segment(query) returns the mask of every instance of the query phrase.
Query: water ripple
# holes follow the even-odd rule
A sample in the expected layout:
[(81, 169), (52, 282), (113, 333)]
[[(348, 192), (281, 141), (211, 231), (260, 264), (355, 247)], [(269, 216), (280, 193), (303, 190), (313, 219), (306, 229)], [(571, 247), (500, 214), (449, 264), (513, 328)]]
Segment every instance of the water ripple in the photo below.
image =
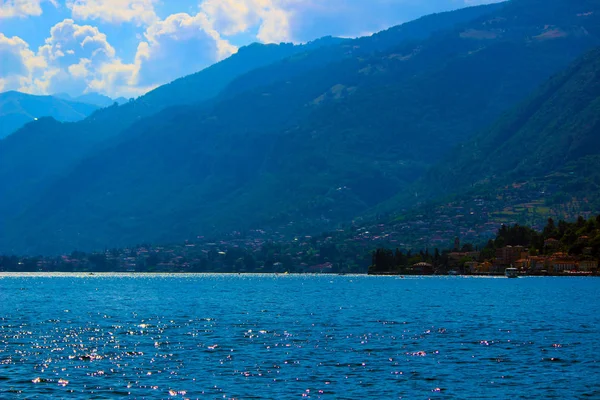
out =
[[(600, 370), (600, 316), (585, 305), (599, 305), (598, 280), (582, 278), (474, 279), (368, 277), (354, 276), (154, 275), (70, 275), (0, 274), (0, 398), (92, 397), (223, 398), (494, 398), (598, 398), (597, 377)], [(573, 305), (584, 307), (573, 313)]]

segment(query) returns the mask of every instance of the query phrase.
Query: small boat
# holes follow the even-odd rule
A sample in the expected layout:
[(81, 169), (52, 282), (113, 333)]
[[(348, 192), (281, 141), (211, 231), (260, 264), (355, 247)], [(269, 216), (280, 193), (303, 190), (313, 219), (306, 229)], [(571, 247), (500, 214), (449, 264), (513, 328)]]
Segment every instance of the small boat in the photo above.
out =
[(506, 268), (505, 271), (505, 276), (508, 278), (517, 278), (518, 276), (518, 269), (516, 268), (510, 267), (512, 268)]

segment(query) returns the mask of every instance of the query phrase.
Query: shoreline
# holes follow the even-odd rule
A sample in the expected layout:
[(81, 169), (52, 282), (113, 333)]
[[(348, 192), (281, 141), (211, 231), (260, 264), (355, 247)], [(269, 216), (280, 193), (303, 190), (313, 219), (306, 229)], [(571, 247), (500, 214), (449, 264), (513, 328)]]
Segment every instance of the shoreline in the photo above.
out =
[[(234, 272), (141, 272), (105, 271), (101, 272), (81, 271), (29, 271), (25, 272), (15, 271), (0, 271), (0, 279), (4, 278), (47, 277), (66, 277), (89, 278), (114, 277), (176, 277), (217, 276), (232, 277), (230, 276), (251, 277), (301, 277), (308, 276), (315, 277), (319, 276), (328, 277), (379, 277), (422, 278), (426, 277), (435, 278), (447, 277), (474, 278), (501, 278), (506, 276), (502, 273), (456, 274), (458, 275), (440, 274), (416, 274), (382, 273), (349, 274), (339, 273), (270, 273)], [(540, 278), (549, 277), (600, 277), (600, 274), (594, 274), (590, 273), (586, 274), (579, 273), (577, 274), (523, 274), (518, 276), (519, 278), (526, 277), (536, 277)]]

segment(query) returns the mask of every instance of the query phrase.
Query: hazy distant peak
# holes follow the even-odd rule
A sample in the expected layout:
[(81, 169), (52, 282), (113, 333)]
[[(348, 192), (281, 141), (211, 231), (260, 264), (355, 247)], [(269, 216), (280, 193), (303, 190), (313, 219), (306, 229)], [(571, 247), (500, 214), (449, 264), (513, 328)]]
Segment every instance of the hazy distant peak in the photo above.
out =
[(128, 99), (124, 97), (119, 97), (115, 99), (114, 98), (114, 102), (115, 102), (120, 105), (124, 104), (130, 101)]
[(67, 93), (57, 93), (52, 96), (54, 97), (66, 100), (89, 104), (97, 106), (102, 108), (107, 107), (112, 105), (116, 102), (122, 105), (122, 103), (113, 99), (109, 97), (96, 92), (89, 92), (82, 95), (73, 97)]
[(52, 117), (61, 121), (77, 121), (85, 118), (98, 108), (96, 105), (75, 101), (71, 99), (60, 98), (51, 96), (42, 96), (32, 95), (15, 91), (0, 93), (0, 139), (11, 134), (29, 122), (44, 117)]

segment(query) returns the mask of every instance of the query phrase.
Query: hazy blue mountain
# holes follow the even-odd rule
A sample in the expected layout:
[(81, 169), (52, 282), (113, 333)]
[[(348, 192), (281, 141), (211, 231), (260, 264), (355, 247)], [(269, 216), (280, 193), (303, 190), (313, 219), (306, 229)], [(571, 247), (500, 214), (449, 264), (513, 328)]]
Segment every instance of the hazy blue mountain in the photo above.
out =
[[(310, 70), (316, 66), (363, 54), (370, 54), (412, 40), (423, 39), (441, 29), (445, 29), (485, 14), (501, 6), (494, 4), (427, 16), (387, 30), (369, 37), (361, 38), (352, 41), (333, 37), (325, 37), (303, 45), (282, 44), (278, 45), (253, 44), (242, 48), (232, 56), (195, 74), (178, 79), (166, 85), (160, 87), (133, 101), (121, 98), (115, 100), (123, 107), (109, 107), (115, 102), (99, 94), (89, 94), (108, 109), (99, 111), (77, 128), (87, 132), (99, 130), (107, 131), (115, 135), (135, 121), (159, 111), (169, 106), (191, 104), (211, 99), (229, 86), (236, 91), (244, 91), (252, 85), (264, 85)], [(292, 62), (276, 66), (277, 74), (271, 75), (272, 69), (261, 68), (298, 55)], [(232, 84), (237, 78), (247, 74), (243, 81)], [(255, 76), (247, 73), (255, 70), (260, 71)], [(69, 99), (69, 94), (58, 94)], [(84, 95), (84, 100), (90, 100)], [(35, 125), (29, 128), (36, 129)]]
[[(0, 140), (0, 181), (4, 183), (0, 188), (0, 225), (5, 215), (13, 215), (26, 204), (28, 200), (77, 161), (90, 151), (97, 150), (100, 143), (119, 135), (123, 129), (138, 121), (175, 103), (188, 104), (208, 98), (238, 76), (254, 68), (304, 50), (307, 46), (281, 45), (261, 45), (257, 44), (242, 49), (236, 54), (200, 72), (153, 91), (133, 101), (128, 101), (119, 107), (114, 105), (98, 110), (84, 120), (74, 123), (62, 123), (47, 119), (36, 121), (27, 125), (6, 140)], [(54, 99), (59, 103), (69, 103), (64, 100)], [(88, 109), (93, 106), (82, 105)], [(13, 190), (17, 186), (19, 190)]]
[[(15, 238), (9, 248), (23, 250), (41, 249), (40, 238), (45, 237), (44, 250), (99, 247), (141, 241), (178, 240), (195, 234), (270, 224), (293, 224), (295, 231), (302, 232), (312, 222), (348, 220), (395, 196), (461, 142), (466, 140), (530, 94), (537, 86), (588, 50), (600, 44), (600, 1), (547, 1), (515, 0), (424, 40), (412, 40), (375, 54), (353, 53), (346, 42), (339, 45), (350, 51), (345, 57), (323, 63), (303, 64), (312, 54), (291, 57), (277, 65), (286, 71), (273, 70), (262, 86), (256, 78), (265, 68), (234, 80), (217, 102), (168, 109), (131, 127), (113, 147), (98, 150), (45, 192), (42, 199), (9, 224)], [(293, 76), (285, 72), (297, 68)]]
[(31, 95), (14, 91), (0, 93), (0, 139), (5, 137), (19, 129), (27, 123), (39, 118), (49, 116), (61, 121), (77, 121), (85, 118), (98, 108), (92, 105), (71, 101), (67, 101), (49, 96), (41, 96)]
[(119, 105), (122, 105), (130, 101), (128, 99), (124, 97), (119, 97), (113, 100)]
[(118, 104), (122, 104), (126, 102), (125, 98), (113, 99), (104, 95), (95, 92), (91, 92), (79, 96), (73, 97), (66, 93), (57, 93), (52, 96), (55, 97), (67, 100), (72, 101), (94, 105), (100, 108), (103, 108), (111, 106), (116, 102)]
[[(227, 85), (239, 87), (242, 92), (246, 81), (259, 86), (261, 82), (251, 75), (244, 82), (233, 84), (233, 80), (253, 69), (294, 54), (304, 54), (293, 59), (293, 65), (305, 60), (312, 60), (295, 69), (287, 69), (291, 64), (283, 65), (284, 73), (279, 76), (307, 72), (316, 65), (325, 65), (330, 62), (353, 57), (353, 53), (348, 51), (347, 41), (329, 37), (320, 39), (303, 46), (252, 45), (242, 49), (235, 55), (205, 70), (153, 91), (120, 107), (112, 106), (98, 111), (88, 119), (75, 124), (61, 124), (54, 121), (42, 121), (29, 125), (9, 141), (0, 142), (0, 179), (7, 184), (0, 186), (0, 224), (6, 215), (16, 215), (47, 186), (86, 154), (103, 146), (111, 146), (110, 140), (118, 142), (145, 131), (143, 121), (120, 136), (123, 129), (172, 103), (197, 101), (208, 98)], [(436, 31), (484, 14), (498, 7), (492, 6), (478, 7), (430, 16), (389, 30), (381, 34), (357, 40), (361, 45), (351, 49), (361, 53), (372, 52), (417, 38), (424, 38)], [(272, 77), (267, 75), (264, 84), (270, 83)], [(10, 189), (19, 186), (19, 192)], [(310, 56), (315, 52), (320, 53), (315, 57)]]

